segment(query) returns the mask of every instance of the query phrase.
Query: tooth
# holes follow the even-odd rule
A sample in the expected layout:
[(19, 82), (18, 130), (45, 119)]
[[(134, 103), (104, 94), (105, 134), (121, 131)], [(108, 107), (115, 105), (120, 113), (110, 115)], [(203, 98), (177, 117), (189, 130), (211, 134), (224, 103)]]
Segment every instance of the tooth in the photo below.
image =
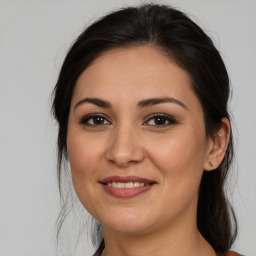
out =
[(149, 186), (151, 184), (147, 184), (138, 182), (125, 182), (127, 183), (119, 182), (109, 182), (111, 183), (107, 183), (107, 185), (112, 187), (119, 188), (132, 188), (145, 186)]
[(124, 187), (127, 188), (133, 188), (134, 186), (133, 187), (133, 182), (127, 182), (129, 183), (124, 183)]
[(134, 182), (134, 187), (139, 187), (140, 185), (140, 183), (138, 182)]
[(118, 182), (117, 183), (117, 187), (120, 188), (124, 188), (124, 183)]

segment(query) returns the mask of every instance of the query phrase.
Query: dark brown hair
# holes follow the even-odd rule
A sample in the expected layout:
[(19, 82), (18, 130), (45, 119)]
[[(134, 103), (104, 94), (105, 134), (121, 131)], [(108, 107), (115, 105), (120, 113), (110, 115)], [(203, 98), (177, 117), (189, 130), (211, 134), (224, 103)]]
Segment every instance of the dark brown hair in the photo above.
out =
[[(223, 61), (218, 51), (213, 44), (212, 40), (204, 33), (202, 29), (183, 13), (169, 6), (148, 4), (137, 7), (129, 7), (110, 13), (90, 26), (79, 36), (70, 49), (65, 59), (54, 91), (53, 112), (59, 125), (58, 142), (58, 172), (60, 193), (62, 193), (63, 171), (61, 167), (63, 160), (68, 160), (66, 143), (68, 119), (71, 100), (76, 82), (81, 73), (97, 58), (106, 51), (113, 48), (126, 48), (143, 45), (148, 45), (159, 48), (164, 52), (190, 75), (193, 90), (201, 103), (204, 114), (204, 121), (207, 136), (213, 136), (220, 125), (222, 117), (230, 118), (227, 107), (230, 91), (229, 78)], [(237, 226), (234, 214), (224, 192), (224, 185), (233, 156), (233, 141), (232, 132), (224, 160), (217, 169), (211, 172), (204, 172), (201, 182), (198, 201), (197, 220), (198, 229), (205, 238), (219, 254), (229, 250), (236, 236)], [(104, 247), (104, 239), (100, 236), (96, 255), (100, 255)], [(60, 215), (59, 224), (62, 224), (64, 216)], [(96, 229), (100, 231), (100, 223)]]

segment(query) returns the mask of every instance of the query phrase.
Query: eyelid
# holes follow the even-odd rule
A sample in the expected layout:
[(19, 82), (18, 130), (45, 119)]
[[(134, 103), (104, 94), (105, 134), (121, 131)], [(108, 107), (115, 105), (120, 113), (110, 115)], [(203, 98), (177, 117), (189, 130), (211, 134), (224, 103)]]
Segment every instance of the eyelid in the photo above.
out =
[[(109, 117), (107, 115), (100, 113), (91, 113), (81, 118), (80, 122), (79, 123), (83, 125), (92, 126), (99, 126), (113, 124), (109, 121)], [(176, 119), (172, 116), (161, 112), (162, 113), (153, 113), (145, 117), (146, 120), (141, 124), (143, 125), (147, 125), (147, 123), (152, 119), (160, 117), (166, 119), (167, 122), (169, 123), (160, 125), (162, 124), (156, 125), (158, 124), (153, 125), (148, 124), (150, 126), (155, 126), (159, 128), (168, 126), (173, 125), (178, 123)], [(96, 117), (100, 117), (104, 118), (104, 122), (107, 121), (108, 123), (109, 124), (102, 123), (104, 124), (92, 124), (88, 123), (88, 119), (89, 120)]]
[(152, 126), (158, 126), (158, 128), (161, 127), (159, 128), (163, 127), (176, 124), (178, 123), (176, 119), (172, 116), (168, 114), (162, 113), (155, 113), (151, 114), (146, 117), (146, 121), (143, 122), (143, 126), (144, 125), (151, 120), (155, 118), (160, 117), (164, 118), (168, 121), (170, 122), (168, 124), (160, 125), (149, 125)]
[(92, 118), (98, 117), (102, 117), (103, 118), (110, 124), (112, 123), (109, 121), (109, 117), (106, 115), (99, 113), (92, 113), (90, 114), (89, 114), (81, 118), (80, 123), (80, 124), (85, 125), (92, 126), (107, 125), (105, 124), (97, 124), (99, 125), (93, 124), (95, 125), (87, 123), (88, 120)]

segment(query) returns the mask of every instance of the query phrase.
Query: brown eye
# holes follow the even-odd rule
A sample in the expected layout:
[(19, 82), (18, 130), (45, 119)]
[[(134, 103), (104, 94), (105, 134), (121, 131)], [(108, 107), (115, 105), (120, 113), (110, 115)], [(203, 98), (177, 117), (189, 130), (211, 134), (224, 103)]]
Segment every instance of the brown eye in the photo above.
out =
[(175, 124), (177, 123), (175, 119), (172, 117), (168, 115), (162, 114), (156, 114), (158, 115), (154, 115), (149, 118), (144, 124), (146, 124), (152, 126), (156, 126), (161, 127)]
[(165, 125), (168, 121), (166, 118), (162, 117), (157, 117), (152, 120), (154, 120), (154, 124), (157, 125)]
[(110, 124), (110, 123), (106, 118), (106, 117), (102, 115), (98, 115), (94, 114), (95, 115), (90, 115), (83, 118), (80, 123), (84, 125), (89, 125), (93, 126), (104, 125)]
[[(104, 124), (104, 118), (100, 116), (99, 117), (95, 117), (91, 118), (92, 122), (92, 124), (98, 124), (96, 125), (103, 124)], [(89, 121), (88, 123), (90, 123)]]

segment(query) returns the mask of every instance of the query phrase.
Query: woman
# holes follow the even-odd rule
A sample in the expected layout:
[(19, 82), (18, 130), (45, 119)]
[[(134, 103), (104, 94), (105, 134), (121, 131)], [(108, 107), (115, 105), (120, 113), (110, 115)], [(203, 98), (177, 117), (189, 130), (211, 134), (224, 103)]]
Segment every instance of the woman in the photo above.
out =
[(70, 49), (63, 64), (54, 93), (53, 112), (59, 124), (58, 145), (59, 180), (61, 189), (61, 168), (62, 160), (69, 160), (74, 188), (81, 203), (98, 222), (99, 246), (94, 255), (112, 256), (117, 255), (210, 255), (238, 255), (228, 252), (236, 236), (236, 223), (233, 211), (226, 198), (223, 188), (233, 155), (232, 132), (227, 106), (229, 95), (229, 79), (224, 63), (209, 37), (192, 21), (183, 13), (167, 6), (153, 4), (127, 8), (110, 14), (93, 24), (82, 33)]

